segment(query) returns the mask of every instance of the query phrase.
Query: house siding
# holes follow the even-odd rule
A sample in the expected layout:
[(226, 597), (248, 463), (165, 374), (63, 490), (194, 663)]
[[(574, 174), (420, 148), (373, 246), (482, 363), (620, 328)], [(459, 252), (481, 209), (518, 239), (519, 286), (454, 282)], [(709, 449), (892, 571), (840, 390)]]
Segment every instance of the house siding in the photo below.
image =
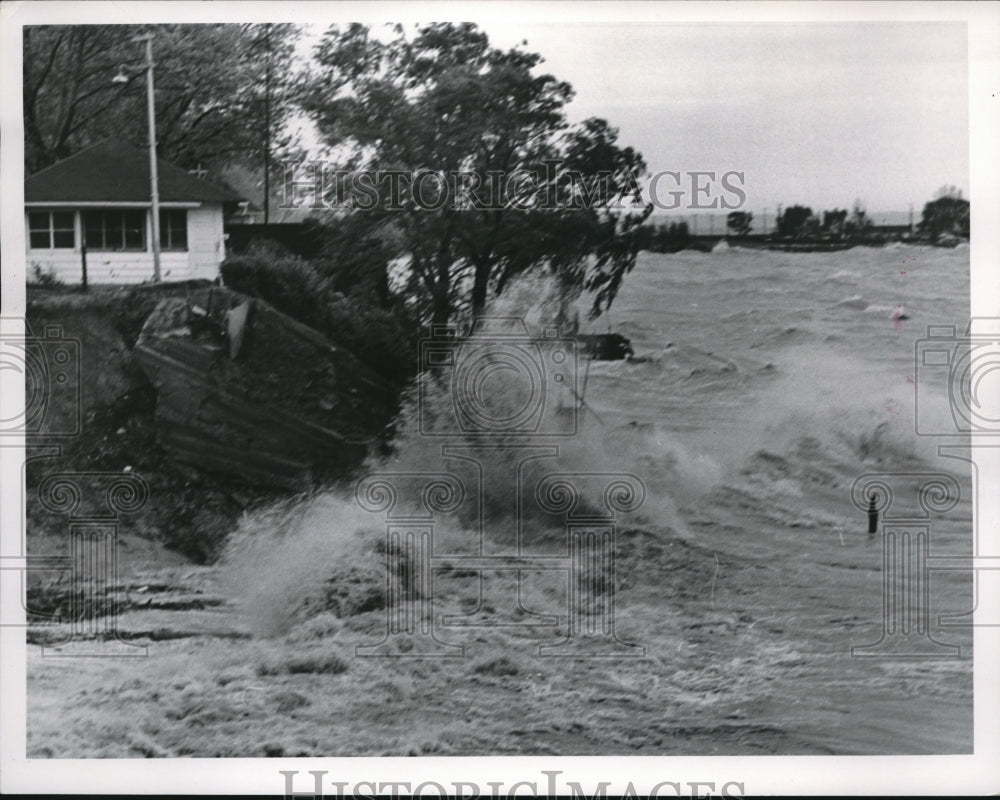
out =
[[(218, 276), (219, 265), (224, 257), (222, 206), (208, 205), (203, 207), (187, 210), (188, 248), (186, 252), (162, 251), (160, 259), (162, 281), (180, 281), (198, 278), (213, 280)], [(128, 284), (147, 282), (153, 280), (153, 259), (151, 249), (144, 252), (112, 252), (87, 249), (88, 282), (96, 284), (103, 283)], [(72, 249), (31, 249), (29, 244), (26, 256), (28, 280), (33, 280), (36, 268), (67, 284), (79, 284), (82, 279), (82, 263), (79, 245), (81, 240), (81, 216), (76, 213), (76, 246)], [(150, 220), (147, 212), (147, 244), (151, 239)], [(26, 214), (25, 218), (26, 234), (28, 223)]]
[(188, 212), (188, 234), (190, 265), (190, 273), (188, 277), (214, 280), (218, 275), (220, 265), (225, 256), (223, 226), (223, 215), (221, 205), (206, 205), (197, 209), (193, 209)]
[[(103, 283), (130, 284), (151, 281), (153, 277), (152, 253), (139, 252), (113, 252), (87, 251), (88, 282), (95, 284)], [(27, 253), (28, 279), (33, 279), (36, 265), (43, 273), (50, 274), (66, 284), (79, 284), (82, 279), (82, 262), (79, 247), (72, 250), (32, 250)], [(164, 280), (184, 280), (190, 273), (188, 253), (170, 253), (161, 253), (161, 273)]]

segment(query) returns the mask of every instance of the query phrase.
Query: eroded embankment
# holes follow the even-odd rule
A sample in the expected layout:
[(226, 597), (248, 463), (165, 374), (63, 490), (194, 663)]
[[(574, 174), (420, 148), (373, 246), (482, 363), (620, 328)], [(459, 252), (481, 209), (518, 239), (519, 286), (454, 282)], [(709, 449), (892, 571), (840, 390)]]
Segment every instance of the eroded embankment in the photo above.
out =
[[(148, 318), (165, 298), (183, 306), (207, 291), (207, 285), (178, 284), (135, 288), (96, 287), (87, 292), (29, 289), (26, 322), (38, 354), (50, 354), (60, 341), (69, 344), (68, 382), (45, 382), (44, 408), (37, 418), (37, 435), (30, 436), (25, 480), (29, 550), (40, 554), (65, 549), (67, 513), (53, 512), (39, 499), (38, 490), (47, 476), (67, 473), (80, 488), (81, 504), (75, 513), (102, 513), (107, 479), (114, 474), (137, 476), (148, 486), (148, 497), (119, 518), (120, 556), (127, 560), (135, 553), (169, 564), (179, 559), (161, 548), (198, 563), (210, 562), (244, 510), (287, 493), (288, 488), (249, 483), (197, 459), (180, 460), (164, 445), (163, 382), (156, 386), (135, 355), (135, 345)], [(269, 409), (280, 407), (286, 415), (295, 412), (288, 394), (296, 373), (307, 374), (315, 363), (295, 364), (293, 355), (283, 351), (271, 328), (268, 333), (245, 345), (241, 360), (230, 363), (224, 347), (192, 340), (188, 349), (207, 358), (207, 380), (235, 388), (238, 399), (245, 396), (248, 412), (262, 418), (266, 428)], [(391, 417), (396, 390), (378, 378), (364, 380), (368, 370), (342, 349), (331, 347), (349, 367), (323, 383), (324, 398), (312, 400), (332, 408), (337, 430), (356, 440), (374, 440)], [(256, 351), (281, 362), (286, 374), (253, 375)], [(208, 405), (204, 403), (191, 411), (190, 429), (197, 432), (210, 425)], [(242, 371), (242, 382), (253, 387), (253, 397), (233, 376)], [(282, 316), (255, 300), (267, 317)], [(347, 472), (354, 464), (337, 464)], [(224, 430), (217, 445), (226, 445)]]

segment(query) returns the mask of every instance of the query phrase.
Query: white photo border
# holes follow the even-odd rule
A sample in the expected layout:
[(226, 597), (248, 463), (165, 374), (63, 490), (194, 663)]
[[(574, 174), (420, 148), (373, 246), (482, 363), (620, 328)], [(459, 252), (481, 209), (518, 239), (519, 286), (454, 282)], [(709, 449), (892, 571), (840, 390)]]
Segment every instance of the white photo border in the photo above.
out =
[[(1000, 790), (1000, 627), (977, 627), (974, 642), (974, 755), (951, 756), (448, 757), (183, 759), (183, 767), (168, 759), (25, 759), (26, 651), (23, 628), (0, 628), (2, 667), (0, 781), (4, 792), (279, 794), (285, 791), (283, 771), (297, 771), (295, 790), (306, 794), (313, 785), (309, 770), (322, 770), (329, 797), (336, 796), (332, 781), (352, 783), (375, 780), (451, 783), (462, 780), (484, 787), (498, 780), (508, 787), (521, 778), (545, 785), (544, 771), (561, 770), (560, 786), (570, 779), (588, 788), (609, 780), (608, 794), (621, 794), (630, 782), (642, 794), (661, 781), (739, 783), (746, 794), (982, 794)], [(967, 21), (969, 58), (971, 249), (970, 316), (996, 316), (1000, 303), (1000, 131), (1000, 4), (947, 2), (485, 2), (472, 4), (441, 2), (219, 2), (5, 2), (0, 10), (0, 77), (4, 102), (1, 107), (0, 198), (3, 317), (23, 318), (25, 307), (25, 249), (23, 215), (23, 123), (20, 104), (22, 27), (30, 24), (121, 23), (348, 20), (380, 21), (520, 19), (526, 21), (594, 22), (803, 21)], [(20, 485), (21, 453), (15, 446), (0, 448), (3, 495), (0, 511), (4, 541), (21, 540), (24, 523), (22, 505), (16, 495)], [(1000, 529), (1000, 493), (993, 491), (978, 499), (979, 530), (996, 534)], [(23, 405), (23, 389), (7, 381), (2, 387), (5, 407)]]

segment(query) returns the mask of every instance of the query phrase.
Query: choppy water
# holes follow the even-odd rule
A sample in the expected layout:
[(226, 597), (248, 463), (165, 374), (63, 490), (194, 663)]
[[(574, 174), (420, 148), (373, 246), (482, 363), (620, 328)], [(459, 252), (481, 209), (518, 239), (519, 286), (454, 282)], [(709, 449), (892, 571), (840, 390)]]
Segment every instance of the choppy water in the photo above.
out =
[[(656, 491), (673, 496), (676, 529), (699, 543), (768, 563), (755, 588), (774, 601), (751, 601), (751, 610), (766, 607), (779, 619), (813, 620), (784, 630), (801, 649), (837, 653), (879, 634), (833, 630), (878, 618), (880, 558), (877, 540), (864, 537), (864, 519), (849, 501), (850, 485), (863, 473), (945, 472), (955, 477), (963, 494), (957, 507), (931, 522), (932, 553), (969, 553), (972, 526), (968, 464), (936, 454), (942, 438), (915, 435), (917, 384), (923, 429), (942, 433), (956, 430), (946, 399), (947, 374), (915, 366), (915, 349), (930, 325), (955, 325), (960, 337), (969, 318), (969, 251), (899, 246), (828, 253), (798, 254), (732, 249), (718, 253), (642, 254), (607, 319), (591, 324), (592, 331), (614, 330), (629, 336), (640, 362), (592, 363), (585, 398), (607, 424), (633, 424), (645, 433), (639, 452), (673, 451), (678, 472), (663, 477), (637, 463)], [(886, 752), (882, 747), (961, 749), (969, 742), (971, 698), (967, 662), (942, 662), (942, 682), (964, 687), (944, 713), (925, 692), (927, 706), (904, 701), (899, 684), (888, 691), (876, 689), (883, 664), (830, 656), (827, 670), (812, 670), (776, 707), (785, 722), (799, 710), (802, 727), (823, 730), (818, 740), (855, 752)], [(969, 575), (934, 573), (931, 602), (935, 614), (969, 607)], [(938, 630), (932, 635), (970, 648), (968, 629)], [(816, 708), (837, 709), (850, 732), (838, 730), (838, 718)], [(890, 316), (899, 305), (910, 319), (897, 323)], [(801, 703), (804, 695), (816, 695), (817, 706)], [(857, 583), (857, 570), (868, 572), (868, 580)]]
[[(650, 659), (614, 668), (630, 679), (665, 680), (677, 709), (668, 712), (639, 692), (643, 723), (609, 709), (608, 724), (644, 744), (600, 744), (598, 728), (583, 727), (588, 744), (562, 742), (563, 752), (703, 751), (702, 734), (719, 751), (862, 753), (967, 752), (971, 746), (971, 636), (968, 628), (932, 631), (939, 640), (962, 646), (962, 657), (943, 660), (853, 658), (851, 648), (877, 640), (882, 622), (882, 539), (867, 535), (867, 517), (850, 500), (853, 481), (868, 472), (897, 475), (898, 508), (914, 508), (920, 480), (906, 473), (946, 472), (955, 478), (959, 503), (931, 521), (934, 555), (969, 554), (973, 538), (968, 465), (936, 455), (937, 438), (915, 435), (914, 399), (919, 382), (926, 421), (938, 432), (953, 426), (944, 393), (947, 375), (924, 375), (915, 366), (915, 347), (929, 324), (964, 326), (968, 311), (968, 251), (889, 246), (815, 255), (733, 250), (714, 253), (642, 254), (609, 315), (588, 326), (592, 332), (617, 331), (630, 337), (636, 356), (632, 361), (578, 363), (586, 404), (579, 435), (561, 443), (558, 459), (534, 462), (533, 468), (635, 474), (645, 485), (646, 502), (638, 515), (622, 522), (617, 620), (622, 637), (646, 647)], [(286, 615), (329, 575), (327, 564), (374, 566), (362, 532), (371, 524), (350, 500), (334, 493), (303, 508), (305, 522), (276, 549), (266, 540), (275, 523), (259, 519), (234, 546), (236, 569), (266, 633), (294, 624)], [(436, 529), (434, 547), (439, 553), (512, 552), (511, 518), (519, 514), (510, 451), (488, 447), (464, 452), (481, 463), (487, 521), (480, 534), (468, 514)], [(420, 435), (416, 403), (409, 403), (400, 421), (396, 454), (373, 468), (397, 472), (462, 471), (460, 460), (441, 457), (441, 439)], [(953, 571), (935, 579), (930, 596), (929, 618), (971, 609), (971, 576)], [(496, 316), (520, 315), (537, 322), (545, 288), (531, 283), (515, 287), (491, 310)], [(696, 718), (698, 735), (650, 745), (637, 731)], [(564, 546), (565, 535), (544, 526), (518, 543), (549, 552)], [(523, 587), (522, 599), (533, 613), (562, 614), (554, 596)], [(435, 595), (443, 607), (476, 589), (478, 579)], [(581, 678), (580, 667), (525, 658), (536, 668)], [(533, 648), (533, 641), (505, 628), (502, 652)], [(428, 406), (448, 416), (452, 400), (446, 383)], [(890, 315), (901, 304), (908, 319), (897, 324)], [(359, 531), (357, 543), (330, 531)], [(470, 745), (460, 752), (490, 752), (489, 745)], [(534, 745), (518, 741), (515, 751), (532, 753)], [(709, 709), (706, 698), (725, 698)]]
[[(646, 650), (644, 659), (603, 660), (539, 658), (537, 647), (563, 635), (552, 628), (441, 627), (444, 614), (504, 611), (482, 601), (481, 589), (510, 594), (530, 614), (566, 615), (566, 592), (544, 575), (513, 578), (461, 569), (434, 578), (434, 630), (442, 642), (468, 647), (468, 659), (356, 658), (354, 648), (386, 637), (387, 611), (382, 604), (385, 520), (361, 510), (352, 492), (340, 489), (248, 514), (221, 564), (202, 577), (230, 601), (211, 614), (210, 628), (251, 633), (248, 641), (198, 632), (139, 669), (117, 673), (96, 658), (70, 683), (37, 658), (31, 672), (42, 712), (32, 713), (33, 749), (71, 755), (130, 755), (162, 750), (187, 755), (261, 755), (270, 750), (305, 755), (440, 754), (816, 754), (969, 753), (972, 747), (971, 629), (941, 627), (938, 617), (972, 608), (972, 576), (955, 570), (931, 576), (928, 614), (934, 639), (962, 648), (945, 659), (853, 657), (851, 648), (876, 642), (883, 627), (882, 538), (867, 535), (867, 518), (851, 501), (851, 485), (861, 474), (945, 472), (954, 475), (961, 498), (952, 510), (929, 517), (932, 555), (970, 554), (972, 542), (971, 480), (965, 462), (938, 457), (937, 439), (914, 434), (915, 383), (929, 390), (921, 407), (932, 430), (953, 427), (944, 392), (947, 375), (924, 375), (914, 365), (915, 346), (930, 323), (963, 326), (968, 313), (968, 251), (901, 247), (815, 254), (731, 250), (719, 253), (643, 254), (609, 315), (590, 327), (628, 334), (638, 358), (628, 362), (580, 362), (587, 407), (579, 435), (560, 444), (559, 458), (534, 462), (537, 468), (633, 474), (645, 484), (645, 506), (618, 526), (615, 618), (619, 637)], [(482, 463), (487, 523), (479, 532), (462, 511), (434, 530), (437, 553), (510, 552), (514, 503), (510, 452), (496, 446), (463, 451), (465, 460), (442, 458), (440, 439), (420, 435), (416, 403), (408, 403), (400, 422), (396, 453), (371, 468), (399, 473), (458, 472), (474, 455)], [(111, 744), (93, 738), (105, 706), (76, 694), (85, 684), (96, 697), (140, 703), (141, 735), (116, 710)], [(538, 305), (539, 286), (515, 287), (493, 312), (513, 315)], [(548, 553), (566, 545), (563, 528), (542, 522), (523, 543)], [(903, 508), (914, 508), (919, 479), (902, 475), (896, 488)], [(452, 407), (446, 386), (431, 405), (445, 415)], [(909, 319), (896, 326), (889, 314), (902, 303)], [(75, 716), (45, 714), (72, 701)], [(291, 716), (280, 703), (296, 701)]]
[[(878, 249), (860, 248), (834, 253), (782, 253), (734, 248), (720, 253), (642, 254), (608, 316), (592, 324), (593, 331), (610, 328), (631, 337), (636, 355), (650, 357), (649, 363), (594, 363), (588, 382), (587, 402), (613, 416), (657, 424), (677, 433), (695, 449), (733, 462), (748, 446), (772, 442), (774, 426), (800, 425), (820, 439), (863, 433), (885, 422), (901, 444), (923, 447), (912, 434), (916, 375), (914, 363), (915, 344), (930, 324), (954, 324), (962, 332), (968, 318), (968, 250), (897, 246)], [(938, 427), (950, 424), (943, 400), (934, 411)], [(897, 326), (889, 316), (901, 304), (908, 319)]]

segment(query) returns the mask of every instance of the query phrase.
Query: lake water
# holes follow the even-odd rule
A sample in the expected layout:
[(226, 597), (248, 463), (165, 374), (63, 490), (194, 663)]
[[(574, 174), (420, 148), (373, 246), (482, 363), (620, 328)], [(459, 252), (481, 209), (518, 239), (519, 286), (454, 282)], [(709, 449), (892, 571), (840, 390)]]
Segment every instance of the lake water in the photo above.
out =
[[(118, 619), (121, 634), (150, 643), (149, 659), (43, 659), (32, 649), (29, 658), (29, 753), (72, 757), (160, 755), (635, 755), (971, 753), (972, 746), (972, 629), (943, 624), (973, 607), (972, 575), (961, 571), (931, 571), (926, 595), (913, 594), (909, 618), (887, 610), (883, 579), (902, 575), (896, 551), (885, 557), (883, 542), (903, 542), (913, 567), (922, 524), (932, 558), (972, 553), (971, 477), (967, 463), (937, 453), (941, 437), (915, 435), (915, 400), (920, 399), (921, 427), (936, 434), (955, 430), (947, 399), (948, 369), (915, 367), (915, 350), (930, 324), (963, 326), (968, 316), (968, 250), (898, 247), (815, 254), (730, 250), (716, 253), (642, 254), (610, 313), (587, 327), (630, 336), (634, 360), (579, 363), (580, 431), (515, 475), (516, 441), (475, 447), (456, 435), (447, 454), (439, 438), (421, 435), (418, 395), (404, 407), (395, 454), (370, 468), (416, 478), (452, 472), (465, 481), (465, 502), (453, 516), (434, 517), (434, 573), (405, 606), (383, 604), (385, 587), (405, 584), (415, 555), (393, 561), (384, 516), (364, 511), (350, 486), (248, 513), (219, 565), (128, 576), (124, 592), (166, 592), (171, 602), (131, 608)], [(552, 570), (460, 568), (457, 558), (495, 553), (557, 558), (568, 548), (565, 529), (528, 506), (543, 493), (522, 489), (551, 469), (575, 475), (578, 483), (625, 473), (643, 486), (644, 504), (616, 519), (615, 573), (589, 565), (580, 580), (605, 579), (597, 609), (613, 608), (619, 647), (611, 659), (544, 657), (565, 636), (572, 581)], [(855, 480), (874, 473), (894, 491), (892, 514), (910, 518), (921, 515), (919, 492), (931, 473), (944, 476), (932, 510), (901, 539), (868, 534), (867, 514), (851, 500)], [(492, 312), (526, 314), (542, 295), (538, 285), (516, 286)], [(424, 638), (388, 635), (413, 616), (433, 597)], [(445, 418), (455, 410), (445, 384), (428, 407)], [(450, 658), (412, 659), (425, 646)], [(358, 657), (384, 646), (391, 657)], [(907, 320), (889, 318), (901, 304)], [(413, 500), (427, 501), (416, 481)]]

